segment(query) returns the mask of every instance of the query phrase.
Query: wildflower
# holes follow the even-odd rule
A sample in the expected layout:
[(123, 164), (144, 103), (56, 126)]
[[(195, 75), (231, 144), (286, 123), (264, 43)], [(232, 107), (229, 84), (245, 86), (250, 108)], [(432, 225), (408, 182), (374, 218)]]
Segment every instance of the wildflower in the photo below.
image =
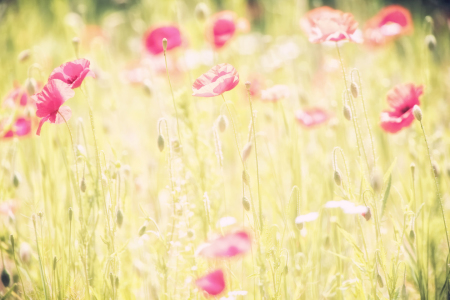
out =
[(226, 217), (222, 217), (217, 223), (217, 227), (221, 227), (221, 228), (225, 227), (230, 226), (236, 223), (236, 219), (234, 217), (228, 216)]
[(301, 215), (296, 217), (295, 222), (297, 224), (302, 224), (306, 222), (310, 222), (316, 220), (318, 218), (319, 214), (316, 212), (312, 212), (304, 215)]
[(264, 90), (261, 91), (261, 100), (265, 101), (274, 102), (279, 101), (277, 100), (288, 98), (290, 94), (289, 87), (285, 85), (276, 85), (268, 89)]
[(250, 25), (248, 21), (244, 19), (239, 19), (235, 13), (231, 11), (222, 11), (212, 16), (207, 26), (207, 37), (213, 44), (216, 48), (220, 48), (224, 46), (234, 35), (237, 30), (246, 31), (248, 30)]
[(13, 216), (16, 211), (18, 207), (18, 203), (12, 200), (8, 200), (8, 201), (0, 203), (0, 215), (7, 216)]
[(15, 86), (12, 91), (9, 92), (4, 101), (4, 103), (8, 106), (13, 107), (18, 103), (21, 107), (26, 106), (29, 102), (30, 104), (30, 100), (29, 96), (33, 94), (28, 94), (27, 90), (23, 87), (16, 83)]
[(300, 24), (301, 27), (308, 36), (310, 42), (315, 43), (321, 43), (331, 41), (331, 42), (350, 41), (358, 43), (363, 42), (359, 35), (358, 24), (351, 13), (347, 13), (325, 6), (314, 9), (309, 12), (301, 19)]
[(369, 207), (367, 207), (367, 212), (360, 214), (367, 220), (365, 221), (369, 221), (371, 218), (371, 211)]
[(416, 105), (420, 105), (419, 98), (423, 92), (423, 86), (416, 86), (413, 84), (401, 84), (390, 90), (387, 95), (387, 101), (393, 110), (381, 112), (381, 126), (386, 132), (395, 133), (401, 130), (402, 128), (410, 126), (414, 119), (413, 108)]
[(306, 127), (313, 127), (321, 124), (329, 120), (330, 116), (327, 112), (322, 109), (318, 108), (312, 108), (310, 109), (297, 111), (295, 115), (296, 118), (300, 123), (301, 124)]
[(31, 247), (28, 243), (24, 242), (22, 242), (19, 249), (19, 256), (22, 262), (26, 263), (30, 262), (32, 255), (32, 251)]
[(66, 106), (61, 106), (64, 102), (75, 95), (75, 93), (68, 84), (58, 79), (52, 79), (44, 86), (43, 91), (31, 97), (36, 103), (37, 108), (36, 115), (41, 118), (36, 134), (40, 135), (41, 128), (46, 121), (56, 124), (59, 124), (69, 120), (71, 116), (71, 109)]
[(197, 251), (197, 255), (205, 257), (214, 258), (228, 258), (233, 257), (237, 255), (244, 254), (251, 250), (251, 240), (249, 236), (246, 232), (242, 231), (237, 232), (228, 234), (220, 237), (206, 244), (201, 245)]
[(364, 31), (364, 37), (367, 44), (375, 46), (376, 45), (381, 45), (393, 40), (401, 35), (410, 34), (413, 30), (413, 22), (409, 10), (399, 5), (391, 5), (384, 8), (375, 16), (368, 21), (366, 23)]
[(351, 202), (346, 200), (342, 200), (340, 201), (329, 201), (325, 204), (325, 208), (341, 208), (344, 213), (347, 214), (365, 214), (368, 212), (368, 208), (365, 206), (360, 205), (358, 206)]
[(23, 117), (18, 117), (12, 126), (3, 136), (5, 138), (10, 138), (15, 136), (20, 137), (27, 136), (31, 131), (31, 120)]
[(196, 280), (195, 283), (198, 287), (210, 295), (215, 296), (220, 294), (224, 291), (225, 287), (225, 282), (224, 275), (222, 270), (218, 269)]
[(179, 29), (175, 26), (160, 26), (162, 27), (152, 28), (145, 34), (145, 46), (148, 51), (153, 55), (157, 55), (163, 53), (164, 49), (163, 48), (162, 40), (165, 38), (167, 41), (166, 51), (170, 50), (177, 47), (181, 46), (182, 42), (181, 35)]
[(86, 76), (90, 76), (94, 78), (96, 77), (93, 71), (89, 69), (90, 61), (83, 58), (79, 59), (69, 62), (65, 63), (58, 67), (54, 69), (49, 78), (49, 82), (53, 79), (58, 79), (69, 85), (71, 89), (78, 88), (82, 83)]
[(233, 89), (239, 82), (239, 75), (235, 69), (232, 65), (226, 63), (222, 63), (213, 67), (207, 72), (197, 78), (192, 87), (193, 91), (193, 96), (202, 97), (212, 97), (220, 95), (225, 92)]

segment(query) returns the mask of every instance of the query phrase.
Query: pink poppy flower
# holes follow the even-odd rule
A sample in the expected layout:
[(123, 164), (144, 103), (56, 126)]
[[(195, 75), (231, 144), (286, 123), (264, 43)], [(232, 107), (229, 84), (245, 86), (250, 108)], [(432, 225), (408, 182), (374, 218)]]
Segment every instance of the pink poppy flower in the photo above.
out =
[(167, 40), (167, 46), (166, 50), (170, 50), (174, 48), (178, 47), (182, 44), (182, 40), (180, 32), (178, 28), (174, 26), (160, 26), (162, 27), (153, 28), (149, 29), (145, 35), (145, 47), (151, 54), (156, 55), (163, 53), (164, 49), (163, 48), (162, 41), (165, 37)]
[(227, 234), (199, 247), (196, 253), (200, 256), (212, 258), (228, 258), (233, 257), (237, 255), (244, 254), (251, 250), (251, 240), (248, 234), (244, 231), (240, 231), (235, 233)]
[[(251, 83), (249, 92), (252, 97), (257, 97), (261, 94), (263, 86), (263, 81), (260, 77), (256, 76), (252, 77), (251, 76), (250, 83)], [(247, 93), (247, 91), (245, 88), (245, 92)]]
[(14, 215), (18, 207), (17, 201), (9, 200), (1, 203), (0, 204), (0, 215), (9, 216)]
[(225, 282), (224, 275), (222, 270), (218, 269), (196, 280), (196, 285), (201, 289), (211, 296), (215, 296), (220, 294), (224, 291), (225, 287)]
[(331, 116), (325, 110), (318, 108), (313, 108), (305, 110), (300, 110), (295, 113), (296, 118), (300, 123), (301, 124), (306, 127), (313, 127), (323, 123), (329, 120)]
[(75, 92), (63, 81), (56, 79), (52, 79), (46, 84), (41, 92), (31, 97), (36, 101), (37, 110), (36, 115), (41, 118), (36, 134), (40, 135), (41, 128), (46, 121), (56, 124), (59, 124), (69, 120), (71, 116), (71, 109), (66, 106), (61, 106), (64, 102), (75, 95)]
[(347, 13), (324, 6), (311, 10), (301, 19), (300, 24), (301, 27), (309, 37), (309, 41), (313, 43), (321, 43), (329, 41), (335, 42), (347, 40), (361, 44), (362, 40), (357, 30), (358, 24), (351, 13)]
[(234, 35), (236, 31), (241, 31), (245, 32), (250, 29), (250, 25), (247, 20), (242, 18), (238, 19), (236, 13), (229, 11), (222, 11), (212, 16), (207, 27), (207, 37), (212, 43), (216, 48), (222, 48)]
[(226, 63), (222, 63), (213, 67), (207, 72), (200, 76), (193, 84), (193, 96), (202, 97), (212, 97), (220, 95), (227, 91), (232, 90), (239, 82), (239, 75), (235, 69), (232, 65)]
[(10, 138), (15, 136), (22, 137), (28, 135), (31, 131), (31, 120), (22, 117), (18, 117), (20, 118), (17, 118), (11, 129), (10, 129), (5, 133), (3, 137), (6, 138)]
[(365, 26), (364, 33), (366, 43), (370, 45), (382, 45), (394, 39), (399, 36), (412, 33), (413, 29), (413, 22), (409, 10), (399, 5), (391, 5), (384, 8), (375, 16), (368, 21)]
[(79, 59), (69, 62), (65, 63), (58, 67), (54, 69), (50, 76), (48, 80), (57, 79), (61, 80), (67, 84), (73, 89), (78, 88), (82, 83), (86, 76), (90, 76), (94, 78), (96, 77), (93, 71), (89, 69), (90, 61), (83, 58)]
[(289, 97), (290, 93), (289, 87), (285, 85), (276, 85), (268, 89), (264, 90), (261, 91), (261, 100), (271, 102), (275, 102), (281, 99), (284, 99)]
[(381, 126), (386, 132), (395, 133), (401, 130), (402, 128), (410, 126), (414, 120), (413, 109), (414, 105), (420, 105), (419, 98), (423, 92), (423, 86), (416, 86), (413, 84), (401, 84), (396, 86), (387, 93), (387, 102), (392, 109), (389, 111), (385, 111), (381, 113)]

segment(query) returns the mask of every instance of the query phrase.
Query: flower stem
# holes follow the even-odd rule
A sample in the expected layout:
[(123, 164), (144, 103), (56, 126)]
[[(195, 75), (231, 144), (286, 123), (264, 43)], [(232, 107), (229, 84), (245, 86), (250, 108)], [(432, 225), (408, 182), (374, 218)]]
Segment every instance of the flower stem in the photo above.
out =
[(182, 146), (180, 130), (178, 116), (177, 107), (176, 107), (174, 95), (173, 90), (170, 79), (167, 62), (166, 52), (164, 49), (164, 55), (166, 71), (167, 76), (171, 92), (173, 103), (175, 111), (176, 120), (177, 126), (177, 131), (178, 137), (180, 144), (180, 146)]

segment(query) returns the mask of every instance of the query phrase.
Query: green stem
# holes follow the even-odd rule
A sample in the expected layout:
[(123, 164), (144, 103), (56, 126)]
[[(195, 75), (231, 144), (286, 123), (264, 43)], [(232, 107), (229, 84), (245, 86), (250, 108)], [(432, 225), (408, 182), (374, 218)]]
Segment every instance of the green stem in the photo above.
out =
[(175, 100), (173, 90), (171, 83), (169, 74), (168, 70), (167, 61), (166, 52), (164, 49), (164, 56), (165, 60), (166, 72), (170, 88), (175, 112), (177, 127), (177, 132), (181, 148), (182, 146), (181, 137), (180, 132), (177, 108), (175, 102)]
[(38, 252), (39, 264), (41, 277), (41, 281), (43, 286), (45, 297), (46, 300), (48, 299), (47, 290), (45, 283), (44, 274), (43, 269), (42, 262), (39, 245), (38, 240), (38, 238), (36, 226), (36, 221), (35, 219), (36, 217), (37, 216), (33, 215), (33, 224), (35, 233), (37, 250)]

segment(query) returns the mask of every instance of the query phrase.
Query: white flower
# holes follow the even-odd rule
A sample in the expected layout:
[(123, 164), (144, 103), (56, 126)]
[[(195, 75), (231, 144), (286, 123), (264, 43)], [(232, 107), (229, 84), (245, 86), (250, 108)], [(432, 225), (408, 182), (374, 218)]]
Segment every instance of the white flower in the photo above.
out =
[(296, 225), (297, 224), (306, 222), (310, 222), (316, 220), (318, 218), (319, 214), (316, 212), (312, 212), (307, 214), (298, 216), (295, 220)]

